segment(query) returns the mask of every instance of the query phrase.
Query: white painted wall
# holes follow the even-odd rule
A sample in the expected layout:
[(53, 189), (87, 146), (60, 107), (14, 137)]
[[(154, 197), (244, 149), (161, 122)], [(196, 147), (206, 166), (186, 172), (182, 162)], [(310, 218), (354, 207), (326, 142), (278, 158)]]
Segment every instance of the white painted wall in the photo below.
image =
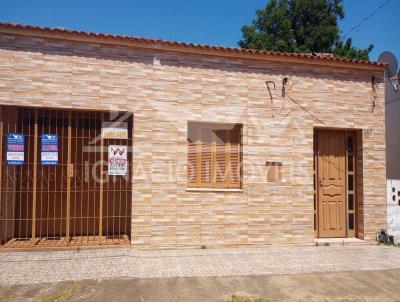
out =
[(396, 180), (388, 179), (387, 182), (387, 199), (388, 203), (387, 208), (387, 220), (388, 234), (394, 237), (395, 243), (400, 243), (400, 180)]

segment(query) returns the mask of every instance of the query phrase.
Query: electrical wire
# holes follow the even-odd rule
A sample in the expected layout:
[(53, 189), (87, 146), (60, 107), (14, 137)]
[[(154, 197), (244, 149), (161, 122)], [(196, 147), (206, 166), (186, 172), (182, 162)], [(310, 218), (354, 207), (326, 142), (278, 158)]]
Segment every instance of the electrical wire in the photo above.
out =
[(326, 125), (325, 124), (320, 118), (319, 118), (310, 111), (289, 95), (287, 94), (286, 94), (289, 99), (298, 106), (304, 111), (307, 113), (313, 118), (322, 124)]
[(353, 27), (348, 31), (346, 33), (343, 37), (344, 40), (351, 32), (352, 32), (357, 29), (364, 23), (373, 16), (380, 10), (384, 7), (393, 0), (388, 0), (382, 4), (372, 12), (360, 22), (360, 23)]
[(383, 111), (381, 107), (381, 103), (378, 96), (377, 92), (378, 86), (376, 82), (375, 84), (373, 79), (372, 86), (371, 98), (372, 100), (372, 109), (371, 113), (374, 114), (376, 108), (376, 112), (381, 126), (382, 126), (383, 129), (385, 125), (385, 117)]

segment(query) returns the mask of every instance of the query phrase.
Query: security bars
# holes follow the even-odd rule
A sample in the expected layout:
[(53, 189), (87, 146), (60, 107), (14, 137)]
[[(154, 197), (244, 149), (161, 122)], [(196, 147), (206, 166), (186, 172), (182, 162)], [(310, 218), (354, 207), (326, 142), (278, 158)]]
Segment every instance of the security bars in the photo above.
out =
[[(129, 244), (130, 236), (131, 198), (131, 172), (132, 154), (128, 151), (126, 175), (108, 175), (107, 170), (109, 145), (123, 146), (126, 151), (132, 144), (132, 114), (83, 111), (56, 110), (2, 106), (1, 110), (0, 133), (0, 179), (0, 247), (50, 247)], [(102, 121), (113, 121), (127, 123), (127, 138), (101, 138)], [(9, 153), (14, 149), (22, 149), (23, 159), (15, 154)], [(12, 140), (11, 134), (15, 134), (17, 138), (23, 137), (23, 144), (18, 144), (18, 140)], [(10, 161), (14, 156), (18, 161)]]

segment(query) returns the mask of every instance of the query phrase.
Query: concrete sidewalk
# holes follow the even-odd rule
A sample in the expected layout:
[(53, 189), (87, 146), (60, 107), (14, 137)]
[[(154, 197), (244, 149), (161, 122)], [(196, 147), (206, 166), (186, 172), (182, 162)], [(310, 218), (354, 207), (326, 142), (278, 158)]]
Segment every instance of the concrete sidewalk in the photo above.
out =
[(400, 248), (387, 246), (362, 245), (356, 246), (312, 246), (302, 247), (298, 246), (282, 247), (248, 248), (226, 249), (189, 250), (139, 251), (133, 248), (112, 248), (62, 251), (51, 250), (29, 251), (8, 251), (0, 252), (0, 284), (5, 285), (68, 281), (109, 279), (114, 278), (163, 278), (188, 277), (233, 276), (295, 274), (315, 272), (332, 272), (366, 270), (377, 270), (400, 269)]
[[(278, 302), (335, 302), (399, 302), (400, 290), (398, 283), (400, 275), (400, 270), (384, 270), (382, 271), (361, 271), (326, 273), (256, 276), (208, 277), (180, 278), (124, 279), (92, 280), (74, 282), (70, 281), (55, 283), (28, 284), (8, 286), (0, 286), (0, 301), (15, 302), (40, 302), (58, 301), (81, 302), (107, 302), (111, 301), (126, 302), (225, 302), (233, 295), (255, 298), (247, 301)], [(263, 298), (257, 301), (256, 298)]]

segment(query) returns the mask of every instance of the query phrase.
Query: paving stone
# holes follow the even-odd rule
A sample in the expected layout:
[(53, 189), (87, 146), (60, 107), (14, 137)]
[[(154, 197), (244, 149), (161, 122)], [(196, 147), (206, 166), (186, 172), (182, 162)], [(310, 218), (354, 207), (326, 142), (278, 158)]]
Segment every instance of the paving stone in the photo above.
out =
[(370, 245), (361, 246), (326, 246), (322, 247), (312, 246), (276, 247), (223, 249), (197, 250), (176, 250), (142, 251), (132, 248), (116, 248), (60, 251), (55, 250), (47, 251), (4, 251), (0, 253), (0, 263), (1, 267), (0, 284), (6, 285), (21, 284), (30, 284), (48, 282), (73, 281), (93, 279), (130, 278), (163, 278), (186, 277), (229, 276), (254, 275), (290, 274), (320, 272), (333, 272), (344, 271), (400, 269), (400, 248)]

